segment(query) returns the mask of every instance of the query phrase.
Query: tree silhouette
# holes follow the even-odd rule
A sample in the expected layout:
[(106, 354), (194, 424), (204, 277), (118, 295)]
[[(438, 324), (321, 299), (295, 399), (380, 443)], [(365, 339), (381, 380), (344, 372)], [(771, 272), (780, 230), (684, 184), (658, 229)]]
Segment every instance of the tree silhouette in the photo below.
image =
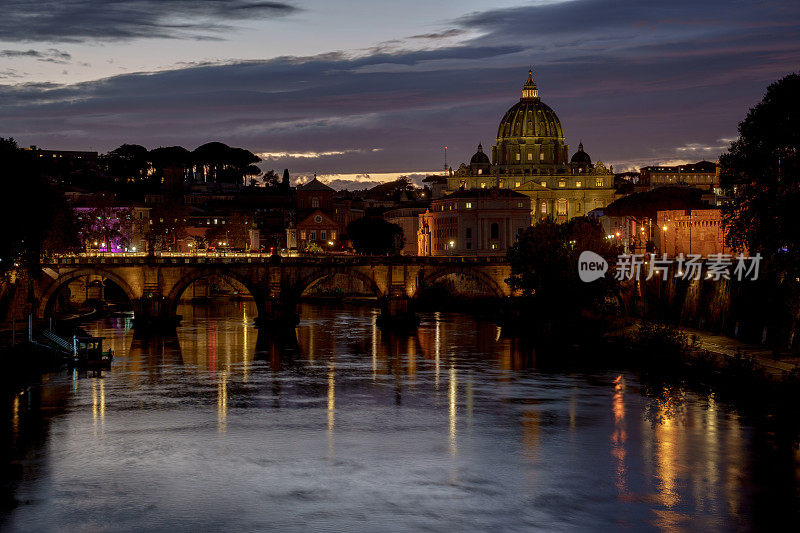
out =
[(510, 287), (535, 301), (535, 309), (545, 315), (560, 316), (565, 319), (585, 309), (595, 308), (601, 304), (616, 282), (608, 276), (590, 283), (581, 282), (578, 273), (578, 258), (583, 251), (594, 251), (612, 264), (620, 250), (609, 241), (598, 221), (585, 217), (576, 217), (566, 223), (558, 224), (553, 219), (546, 219), (526, 229), (507, 253), (513, 274), (506, 280)]
[(404, 238), (402, 228), (381, 218), (360, 218), (350, 223), (347, 227), (347, 234), (354, 247), (359, 253), (380, 255), (395, 254), (404, 246)]
[(42, 252), (48, 251), (65, 251), (74, 247), (76, 241), (68, 236), (60, 237), (53, 232), (56, 219), (62, 221), (59, 230), (74, 225), (72, 212), (65, 203), (63, 195), (42, 176), (37, 159), (30, 153), (19, 149), (13, 139), (0, 138), (0, 185), (4, 189), (0, 199), (0, 246), (0, 271), (5, 272), (17, 266), (34, 269), (39, 265)]
[(798, 172), (798, 151), (800, 141), (800, 75), (790, 74), (769, 86), (762, 101), (752, 108), (739, 126), (739, 138), (731, 144), (729, 151), (721, 156), (721, 184), (733, 197), (732, 203), (723, 209), (728, 243), (733, 249), (747, 247), (752, 252), (761, 252), (775, 267), (779, 264), (796, 271), (800, 266), (800, 219), (796, 214), (800, 199), (800, 176)]

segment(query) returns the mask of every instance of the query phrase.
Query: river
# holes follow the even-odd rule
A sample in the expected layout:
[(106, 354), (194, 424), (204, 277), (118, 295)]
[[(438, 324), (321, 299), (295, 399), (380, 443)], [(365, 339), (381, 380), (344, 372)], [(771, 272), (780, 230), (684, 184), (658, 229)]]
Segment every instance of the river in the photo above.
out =
[(794, 450), (773, 445), (766, 431), (715, 400), (715, 395), (675, 389), (656, 396), (645, 393), (634, 375), (623, 371), (581, 372), (538, 367), (535, 355), (501, 334), (496, 325), (457, 313), (425, 313), (414, 335), (384, 334), (377, 325), (373, 307), (303, 305), (297, 330), (269, 335), (252, 326), (255, 309), (251, 303), (226, 302), (208, 306), (181, 306), (184, 319), (176, 335), (145, 339), (135, 337), (127, 319), (107, 319), (87, 325), (90, 331), (105, 338), (117, 354), (112, 369), (96, 376), (65, 372), (46, 376), (24, 394), (7, 397), (3, 427), (5, 507), (0, 513), (0, 525), (7, 531), (251, 531), (256, 530), (387, 531), (592, 530), (753, 530), (798, 518), (798, 457)]

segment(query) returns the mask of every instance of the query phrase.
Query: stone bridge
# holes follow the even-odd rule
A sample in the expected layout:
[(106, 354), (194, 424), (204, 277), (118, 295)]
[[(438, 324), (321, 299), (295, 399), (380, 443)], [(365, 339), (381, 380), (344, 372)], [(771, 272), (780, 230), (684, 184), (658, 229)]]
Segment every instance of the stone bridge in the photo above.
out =
[(392, 319), (409, 314), (409, 305), (423, 289), (452, 274), (466, 276), (499, 299), (512, 295), (505, 280), (510, 274), (510, 266), (502, 257), (405, 257), (325, 256), (284, 257), (253, 254), (204, 256), (188, 255), (155, 256), (111, 255), (87, 255), (61, 256), (45, 260), (37, 287), (36, 316), (45, 319), (55, 297), (66, 284), (84, 276), (99, 276), (118, 285), (133, 303), (135, 326), (175, 323), (178, 319), (177, 308), (183, 292), (194, 282), (213, 276), (220, 276), (240, 286), (252, 295), (256, 303), (259, 321), (297, 321), (297, 302), (304, 291), (322, 279), (335, 274), (342, 274), (360, 279), (381, 300), (384, 319)]

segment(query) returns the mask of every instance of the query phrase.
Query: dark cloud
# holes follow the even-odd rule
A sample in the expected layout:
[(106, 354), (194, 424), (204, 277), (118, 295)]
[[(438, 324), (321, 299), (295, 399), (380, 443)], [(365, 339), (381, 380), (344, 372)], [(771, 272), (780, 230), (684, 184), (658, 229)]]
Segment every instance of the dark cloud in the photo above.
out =
[(0, 50), (0, 57), (11, 58), (34, 58), (39, 61), (57, 63), (68, 63), (72, 58), (71, 54), (54, 48), (51, 48), (43, 51), (30, 49), (28, 50), (14, 50), (10, 49)]
[(750, 106), (758, 102), (767, 84), (797, 68), (800, 7), (763, 2), (757, 4), (715, 1), (700, 3), (675, 0), (666, 7), (633, 0), (578, 0), (558, 5), (530, 6), (471, 15), (458, 21), (459, 27), (481, 36), (457, 45), (418, 51), (377, 52), (357, 57), (338, 52), (312, 57), (292, 57), (222, 64), (197, 64), (168, 72), (130, 74), (74, 85), (0, 85), (0, 135), (52, 148), (90, 148), (106, 150), (128, 141), (153, 146), (181, 144), (190, 148), (214, 139), (266, 153), (344, 152), (319, 158), (272, 158), (269, 166), (329, 174), (362, 174), (366, 172), (413, 172), (442, 167), (442, 146), (448, 145), (451, 163), (468, 160), (478, 143), (493, 144), (499, 118), (516, 101), (529, 64), (533, 64), (542, 99), (557, 111), (573, 148), (581, 138), (591, 157), (619, 165), (685, 158), (715, 158)]
[(435, 40), (448, 38), (457, 36), (461, 35), (465, 33), (465, 29), (456, 28), (452, 28), (441, 32), (421, 34), (408, 37), (411, 39), (416, 39)]
[(246, 19), (286, 16), (299, 10), (289, 3), (248, 0), (38, 0), (34, 2), (27, 0), (7, 0), (2, 3), (3, 11), (0, 21), (0, 41), (22, 41), (78, 42), (88, 40), (124, 40), (136, 38), (193, 38), (197, 39), (220, 38), (222, 32), (230, 28), (225, 22)]

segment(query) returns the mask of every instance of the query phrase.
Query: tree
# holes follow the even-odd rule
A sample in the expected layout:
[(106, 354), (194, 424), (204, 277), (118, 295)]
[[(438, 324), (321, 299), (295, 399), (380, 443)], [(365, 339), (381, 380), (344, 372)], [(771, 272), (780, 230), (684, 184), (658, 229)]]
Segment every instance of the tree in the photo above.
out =
[(280, 186), (281, 180), (280, 176), (276, 172), (275, 170), (268, 170), (263, 174), (262, 179), (264, 183), (265, 187), (272, 189), (276, 189)]
[(359, 253), (381, 255), (396, 254), (404, 245), (404, 238), (402, 228), (381, 218), (360, 218), (350, 223), (347, 227), (347, 234), (354, 247)]
[(82, 227), (84, 238), (84, 242), (87, 247), (109, 251), (115, 251), (123, 249), (129, 245), (131, 239), (132, 225), (132, 208), (125, 206), (117, 206), (110, 195), (101, 193), (94, 196), (90, 202), (91, 210), (87, 212)]
[(551, 219), (543, 220), (525, 230), (507, 254), (512, 270), (512, 275), (506, 281), (512, 289), (520, 292), (534, 303), (533, 309), (552, 318), (568, 319), (585, 309), (595, 309), (602, 305), (616, 283), (610, 275), (590, 283), (581, 282), (578, 273), (578, 258), (583, 251), (592, 251), (600, 255), (612, 265), (620, 250), (606, 236), (598, 222), (587, 217), (577, 217), (566, 223), (558, 224)]
[(176, 250), (178, 243), (186, 236), (190, 207), (176, 201), (169, 201), (159, 205), (152, 210), (150, 217), (150, 226), (146, 236), (148, 250), (151, 254), (156, 250), (165, 251)]
[(797, 215), (797, 207), (800, 203), (800, 174), (798, 166), (798, 150), (800, 146), (800, 103), (797, 97), (800, 92), (800, 75), (793, 73), (770, 85), (761, 101), (750, 110), (738, 128), (739, 136), (720, 158), (721, 184), (733, 197), (731, 204), (723, 208), (723, 224), (726, 231), (726, 244), (734, 249), (747, 247), (750, 256), (760, 253), (763, 259), (759, 280), (746, 289), (753, 296), (746, 309), (752, 309), (749, 322), (767, 327), (771, 344), (777, 349), (783, 349), (792, 343), (792, 332), (797, 326), (797, 318), (800, 314), (800, 285), (796, 282), (800, 274), (800, 219)]
[(209, 230), (206, 237), (208, 241), (212, 246), (216, 246), (220, 242), (227, 242), (226, 247), (236, 249), (247, 249), (249, 245), (250, 239), (249, 231), (253, 226), (250, 218), (243, 214), (235, 211), (226, 221), (224, 225), (215, 226)]
[(759, 251), (774, 268), (793, 272), (794, 277), (800, 268), (800, 219), (796, 214), (800, 199), (800, 174), (798, 170), (798, 150), (800, 146), (800, 102), (797, 97), (800, 92), (800, 75), (790, 74), (769, 86), (761, 102), (752, 108), (738, 127), (739, 137), (720, 158), (721, 184), (733, 197), (732, 203), (723, 209), (728, 245), (735, 249), (747, 247), (751, 254)]
[(79, 236), (80, 226), (77, 221), (73, 209), (67, 204), (66, 200), (62, 194), (57, 194), (53, 201), (52, 224), (44, 239), (42, 247), (45, 254), (54, 253), (74, 252), (81, 250), (81, 244)]
[(194, 177), (196, 181), (246, 184), (247, 176), (260, 174), (260, 170), (254, 165), (262, 160), (247, 149), (234, 148), (219, 142), (210, 142), (199, 147), (192, 152), (192, 158), (194, 162)]
[[(0, 198), (0, 271), (10, 270), (16, 265), (34, 270), (38, 267), (41, 255), (45, 249), (45, 241), (54, 227), (54, 221), (58, 215), (66, 217), (70, 216), (62, 195), (41, 174), (37, 159), (31, 156), (28, 152), (19, 149), (13, 139), (0, 138), (0, 182), (3, 192)], [(53, 251), (59, 251), (63, 248), (53, 245)]]
[(124, 144), (119, 147), (106, 154), (104, 158), (110, 174), (116, 177), (126, 178), (130, 178), (136, 181), (142, 181), (147, 177), (150, 166), (147, 149), (141, 145), (131, 144)]

